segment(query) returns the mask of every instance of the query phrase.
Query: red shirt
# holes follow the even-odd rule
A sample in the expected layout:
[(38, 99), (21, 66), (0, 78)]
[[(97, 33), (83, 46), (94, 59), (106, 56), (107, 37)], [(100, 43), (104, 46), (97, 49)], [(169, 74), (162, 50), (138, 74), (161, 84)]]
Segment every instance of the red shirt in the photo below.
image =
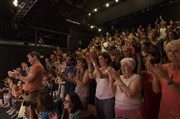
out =
[(40, 90), (42, 87), (42, 81), (44, 73), (44, 69), (43, 65), (39, 62), (36, 62), (36, 63), (32, 65), (28, 73), (28, 75), (33, 74), (35, 75), (35, 78), (32, 80), (28, 82), (29, 81), (25, 82), (25, 84), (23, 88), (25, 91), (31, 92)]
[[(180, 119), (180, 95), (170, 86), (172, 85), (168, 85), (166, 80), (164, 79), (159, 80), (161, 81), (162, 93), (161, 101), (159, 115), (159, 119)], [(173, 80), (173, 82), (174, 82), (179, 85), (180, 85), (180, 72), (179, 70), (175, 70), (171, 69), (169, 64), (164, 64), (163, 67), (167, 72), (170, 78), (171, 76)]]

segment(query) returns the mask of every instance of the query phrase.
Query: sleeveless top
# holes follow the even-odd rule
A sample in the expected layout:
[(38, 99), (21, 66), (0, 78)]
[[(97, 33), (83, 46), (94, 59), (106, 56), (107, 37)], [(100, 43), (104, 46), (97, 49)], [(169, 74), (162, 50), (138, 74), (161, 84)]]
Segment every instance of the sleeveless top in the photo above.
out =
[[(88, 97), (89, 95), (89, 87), (90, 83), (85, 86), (82, 86), (77, 83), (75, 90), (75, 91), (79, 96), (79, 97), (83, 98), (81, 97)], [(83, 75), (78, 77), (78, 79), (82, 81), (84, 77), (84, 74), (88, 72), (86, 70)]]
[(96, 92), (95, 96), (99, 99), (103, 100), (104, 99), (108, 99), (114, 97), (114, 95), (109, 89), (109, 78), (96, 78), (97, 85), (96, 88)]
[(165, 39), (167, 35), (166, 32), (166, 28), (160, 28), (160, 37), (158, 38), (163, 39)]
[[(140, 105), (142, 104), (141, 101), (142, 100), (141, 91), (133, 98), (130, 98), (126, 96), (124, 92), (122, 92), (119, 86), (120, 85), (116, 85), (115, 101), (115, 107), (122, 110), (129, 110), (136, 109), (142, 106)], [(135, 74), (133, 74), (129, 77), (131, 78), (125, 79), (124, 78), (122, 74), (120, 77), (125, 85), (128, 87), (129, 87), (132, 82), (137, 79), (138, 76), (139, 78), (139, 75)], [(115, 82), (116, 84), (116, 81)]]

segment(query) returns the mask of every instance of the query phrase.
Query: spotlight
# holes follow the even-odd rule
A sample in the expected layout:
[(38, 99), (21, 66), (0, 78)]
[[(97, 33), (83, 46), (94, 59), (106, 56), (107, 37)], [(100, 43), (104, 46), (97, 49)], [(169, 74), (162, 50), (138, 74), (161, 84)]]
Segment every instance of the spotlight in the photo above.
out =
[(106, 7), (109, 7), (109, 3), (106, 3)]
[(91, 25), (90, 28), (92, 29), (96, 26), (93, 25)]
[(18, 0), (14, 0), (13, 3), (13, 4), (16, 8), (18, 5)]
[(103, 30), (99, 28), (98, 31), (101, 32)]
[(94, 12), (97, 12), (97, 8), (96, 9), (95, 7)]
[(88, 16), (91, 16), (91, 13), (88, 13)]

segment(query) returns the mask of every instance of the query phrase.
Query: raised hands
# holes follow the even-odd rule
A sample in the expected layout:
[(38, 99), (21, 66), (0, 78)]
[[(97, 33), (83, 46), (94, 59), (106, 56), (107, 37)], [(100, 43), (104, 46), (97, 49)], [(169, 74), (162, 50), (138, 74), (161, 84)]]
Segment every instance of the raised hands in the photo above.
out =
[(83, 59), (84, 57), (85, 59), (87, 63), (87, 64), (91, 64), (91, 62), (89, 56), (90, 58), (90, 53), (88, 52), (87, 51), (85, 55), (83, 55)]
[(69, 79), (70, 78), (74, 78), (74, 74), (70, 72), (68, 74)]
[(120, 77), (118, 73), (117, 74), (117, 70), (116, 72), (112, 67), (109, 67), (107, 70), (109, 77), (114, 78), (112, 79), (118, 80)]
[(149, 62), (147, 62), (146, 64), (145, 62), (146, 68), (148, 72), (149, 73), (153, 76), (155, 77), (158, 76), (164, 79), (169, 79), (170, 77), (168, 75), (167, 71), (164, 69), (163, 68), (161, 64), (154, 64), (154, 65)]
[(15, 70), (11, 71), (8, 71), (8, 76), (14, 78), (15, 78), (19, 75), (19, 71)]
[(60, 61), (56, 61), (55, 64), (56, 69), (60, 71), (61, 71), (62, 68), (61, 67)]
[(84, 56), (84, 57), (86, 60), (88, 64), (90, 64), (96, 62), (97, 58), (97, 55), (93, 52), (87, 52)]
[(73, 81), (74, 81), (74, 79), (75, 75), (73, 73), (69, 72), (68, 74), (68, 78)]
[(93, 63), (97, 61), (97, 56), (94, 52), (90, 52), (90, 57), (89, 57), (91, 62)]

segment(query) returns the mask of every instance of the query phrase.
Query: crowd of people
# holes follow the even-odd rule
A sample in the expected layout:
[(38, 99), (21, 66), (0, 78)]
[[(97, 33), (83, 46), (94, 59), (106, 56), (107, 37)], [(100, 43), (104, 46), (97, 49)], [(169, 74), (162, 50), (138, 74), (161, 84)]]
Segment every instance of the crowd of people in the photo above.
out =
[[(21, 63), (21, 67), (12, 71), (8, 71), (8, 76), (4, 81), (4, 86), (0, 91), (0, 95), (3, 99), (2, 108), (10, 108), (7, 112), (12, 118), (49, 119), (95, 119), (113, 119), (117, 118), (138, 119), (173, 119), (180, 118), (180, 105), (179, 101), (180, 97), (180, 32), (180, 21), (173, 21), (167, 22), (160, 16), (153, 26), (149, 24), (145, 29), (141, 24), (137, 29), (133, 28), (125, 31), (117, 31), (113, 34), (107, 32), (105, 36), (95, 36), (86, 49), (78, 48), (74, 53), (64, 52), (58, 47), (52, 53), (49, 58), (45, 58), (45, 66), (42, 65), (40, 61), (40, 54), (36, 51), (31, 52), (27, 55), (30, 67), (24, 62)], [(90, 98), (91, 80), (96, 80), (95, 99)], [(93, 115), (88, 109), (89, 100), (95, 100), (96, 115)]]

